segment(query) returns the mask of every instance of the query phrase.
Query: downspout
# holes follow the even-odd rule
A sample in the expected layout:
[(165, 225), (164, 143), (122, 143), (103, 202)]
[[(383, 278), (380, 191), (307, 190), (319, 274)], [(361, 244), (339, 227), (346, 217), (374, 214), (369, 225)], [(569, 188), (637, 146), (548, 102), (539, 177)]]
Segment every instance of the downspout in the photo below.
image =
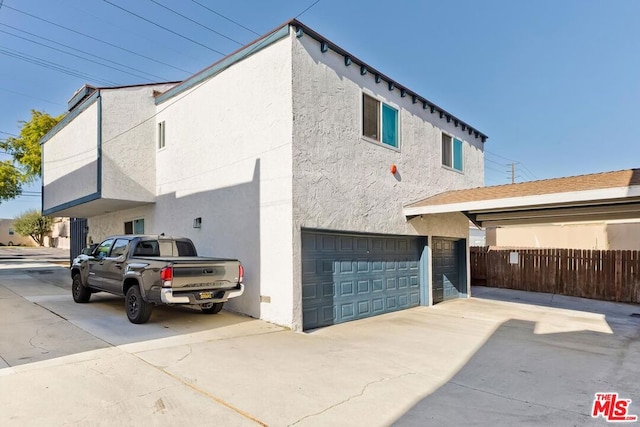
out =
[(97, 186), (96, 191), (99, 197), (103, 196), (101, 193), (102, 189), (102, 103), (101, 92), (98, 88), (97, 105), (97, 169)]

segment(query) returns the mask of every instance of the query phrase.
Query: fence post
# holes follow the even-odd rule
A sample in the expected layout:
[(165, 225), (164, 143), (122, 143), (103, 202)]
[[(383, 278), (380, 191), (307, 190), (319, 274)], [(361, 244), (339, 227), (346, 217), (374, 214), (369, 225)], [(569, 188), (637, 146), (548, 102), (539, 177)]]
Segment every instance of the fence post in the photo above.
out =
[(614, 275), (615, 291), (615, 298), (616, 302), (620, 302), (621, 298), (622, 290), (622, 255), (621, 251), (616, 251), (613, 253), (615, 261), (615, 271)]

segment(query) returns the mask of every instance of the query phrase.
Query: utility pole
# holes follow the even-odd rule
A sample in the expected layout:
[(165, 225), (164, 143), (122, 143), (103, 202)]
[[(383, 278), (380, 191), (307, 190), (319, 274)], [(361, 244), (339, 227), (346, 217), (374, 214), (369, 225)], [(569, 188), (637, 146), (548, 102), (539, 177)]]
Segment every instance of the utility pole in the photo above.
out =
[(511, 183), (514, 184), (515, 182), (515, 163), (511, 163)]

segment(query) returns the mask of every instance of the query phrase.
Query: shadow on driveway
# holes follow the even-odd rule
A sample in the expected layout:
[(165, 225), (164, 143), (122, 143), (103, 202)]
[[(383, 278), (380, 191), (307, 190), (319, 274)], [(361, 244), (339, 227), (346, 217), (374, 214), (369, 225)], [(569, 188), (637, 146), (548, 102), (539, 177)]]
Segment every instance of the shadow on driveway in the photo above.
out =
[[(592, 419), (591, 413), (595, 392), (618, 392), (621, 398), (632, 399), (630, 415), (640, 414), (640, 385), (637, 380), (640, 376), (640, 318), (632, 316), (640, 307), (632, 305), (586, 300), (575, 298), (500, 289), (474, 289), (474, 297), (494, 306), (498, 304), (515, 308), (515, 315), (501, 324), (485, 343), (453, 377), (442, 386), (418, 402), (394, 423), (399, 426), (435, 426), (484, 425), (499, 426), (530, 425), (576, 426), (605, 424), (604, 419)], [(522, 318), (518, 314), (518, 306), (525, 303)], [(522, 320), (533, 315), (540, 321)], [(534, 314), (539, 306), (540, 315)], [(557, 311), (546, 309), (553, 306)], [(561, 315), (555, 320), (554, 313)]]

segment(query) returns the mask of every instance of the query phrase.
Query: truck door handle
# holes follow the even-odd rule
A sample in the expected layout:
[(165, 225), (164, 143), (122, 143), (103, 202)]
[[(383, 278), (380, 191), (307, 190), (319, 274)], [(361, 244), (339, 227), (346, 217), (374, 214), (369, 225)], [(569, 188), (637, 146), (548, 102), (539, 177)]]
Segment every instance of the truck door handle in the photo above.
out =
[(113, 265), (115, 266), (114, 267), (118, 269), (122, 269), (122, 265), (121, 263), (117, 263)]

